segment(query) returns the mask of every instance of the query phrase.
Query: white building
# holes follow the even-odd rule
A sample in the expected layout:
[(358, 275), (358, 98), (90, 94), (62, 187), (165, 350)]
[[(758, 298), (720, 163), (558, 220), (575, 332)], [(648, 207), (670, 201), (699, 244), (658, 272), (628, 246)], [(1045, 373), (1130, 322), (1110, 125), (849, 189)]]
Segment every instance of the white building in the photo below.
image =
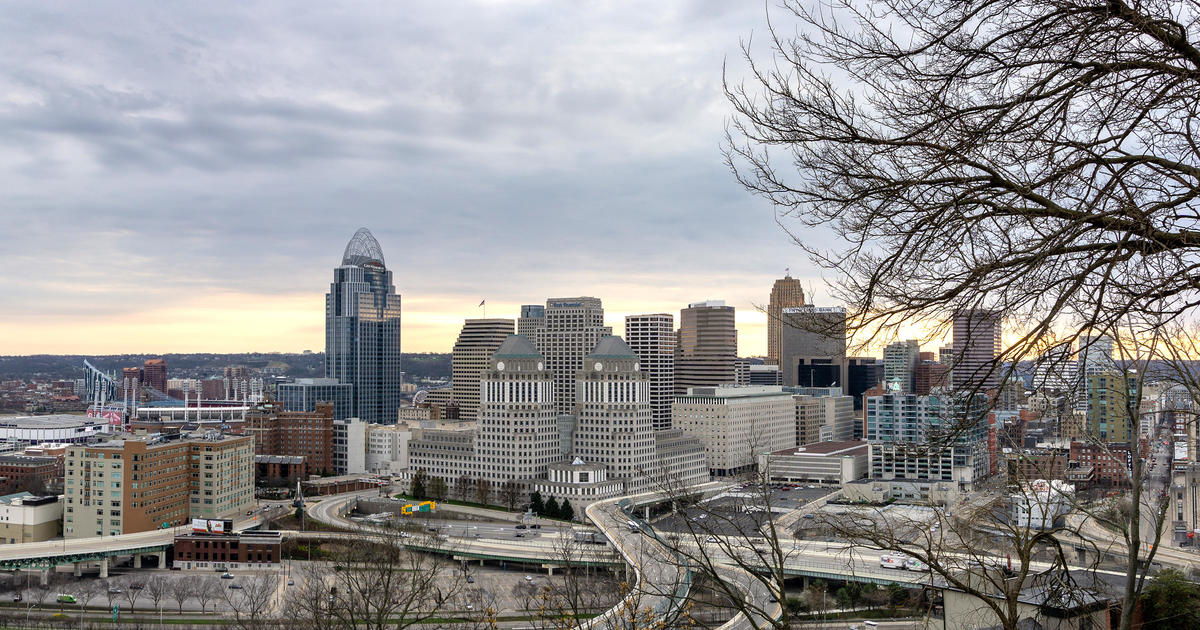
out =
[(671, 429), (671, 407), (674, 394), (674, 357), (676, 346), (676, 335), (673, 315), (668, 314), (626, 315), (625, 322), (625, 341), (639, 359), (642, 371), (646, 372), (649, 380), (649, 394), (654, 430)]
[(89, 417), (81, 415), (56, 414), (41, 416), (16, 416), (0, 417), (0, 442), (15, 442), (27, 445), (49, 442), (75, 443), (88, 441), (107, 430), (109, 420), (99, 417)]
[(1019, 527), (1040, 530), (1053, 529), (1056, 518), (1070, 511), (1075, 491), (1075, 486), (1060, 480), (1044, 480), (1038, 479), (1023, 485), (1015, 492), (1009, 495), (1012, 521)]
[(796, 408), (792, 395), (775, 386), (722, 387), (691, 387), (687, 395), (675, 397), (673, 408), (673, 425), (699, 440), (704, 445), (710, 473), (717, 476), (735, 475), (755, 468), (759, 454), (776, 451), (796, 446)]
[(647, 475), (655, 468), (656, 458), (651, 407), (649, 378), (641, 369), (638, 357), (620, 337), (610, 336), (603, 338), (586, 357), (583, 368), (577, 375), (574, 454), (589, 462), (608, 466), (610, 477), (623, 480), (630, 492), (647, 487)]
[(366, 426), (366, 438), (365, 468), (368, 472), (385, 475), (399, 475), (409, 469), (409, 443), (413, 436), (413, 429), (406, 424), (391, 425), (370, 424)]
[(45, 541), (57, 537), (60, 533), (63, 517), (63, 501), (61, 496), (52, 496), (36, 497), (27, 492), (23, 492), (0, 497), (0, 544), (14, 544)]
[(836, 442), (829, 441), (813, 443), (759, 455), (759, 468), (770, 481), (794, 483), (812, 483), (845, 484), (867, 476), (868, 470), (869, 449), (866, 441), (854, 441)]
[(521, 335), (510, 335), (490, 358), (490, 367), (481, 376), (481, 390), (476, 447), (479, 462), (476, 474), (495, 483), (545, 478), (548, 465), (562, 461), (555, 394), (556, 380), (546, 366), (545, 359), (527, 338)]
[(352, 417), (341, 420), (334, 420), (333, 427), (333, 460), (334, 472), (338, 475), (367, 473), (366, 458), (366, 423), (360, 419)]

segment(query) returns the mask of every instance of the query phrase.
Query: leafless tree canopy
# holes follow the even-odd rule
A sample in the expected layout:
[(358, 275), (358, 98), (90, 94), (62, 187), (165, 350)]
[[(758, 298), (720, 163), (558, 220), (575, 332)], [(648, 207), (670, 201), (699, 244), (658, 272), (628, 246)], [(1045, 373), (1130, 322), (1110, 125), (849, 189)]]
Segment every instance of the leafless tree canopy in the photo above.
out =
[[(1195, 135), (1200, 97), (1200, 52), (1194, 44), (1200, 7), (1195, 1), (1049, 0), (843, 0), (815, 3), (783, 0), (783, 11), (770, 10), (769, 56), (758, 56), (753, 40), (743, 47), (754, 74), (747, 83), (726, 85), (736, 113), (729, 130), (726, 159), (743, 185), (774, 203), (782, 226), (825, 226), (845, 243), (826, 249), (795, 230), (793, 236), (818, 264), (836, 275), (835, 296), (851, 306), (851, 327), (872, 336), (915, 321), (943, 325), (948, 312), (983, 307), (1001, 309), (1034, 344), (1055, 325), (1106, 330), (1126, 316), (1162, 311), (1169, 317), (1186, 316), (1197, 300), (1196, 271), (1200, 241), (1195, 204), (1200, 167)], [(1009, 351), (1018, 356), (1028, 349), (1019, 343)]]

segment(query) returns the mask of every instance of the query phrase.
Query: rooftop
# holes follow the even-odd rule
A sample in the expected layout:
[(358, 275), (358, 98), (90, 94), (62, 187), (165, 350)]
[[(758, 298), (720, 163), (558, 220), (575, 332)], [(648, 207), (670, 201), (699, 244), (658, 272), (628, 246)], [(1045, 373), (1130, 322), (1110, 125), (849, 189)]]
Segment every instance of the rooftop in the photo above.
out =
[(796, 447), (774, 451), (773, 455), (800, 455), (833, 456), (866, 455), (868, 448), (868, 442), (852, 440), (850, 441), (838, 441), (816, 442)]
[(532, 344), (527, 337), (520, 335), (510, 335), (501, 345), (493, 355), (493, 358), (504, 358), (513, 359), (517, 358), (538, 359), (542, 359), (543, 357)]
[(381, 267), (385, 267), (384, 258), (381, 246), (369, 230), (364, 227), (357, 230), (345, 248), (342, 261), (342, 266), (357, 266), (361, 267), (373, 263)]
[(594, 349), (587, 357), (591, 358), (624, 359), (637, 359), (636, 355), (621, 337), (612, 335), (601, 338)]
[(105, 425), (108, 421), (103, 418), (93, 418), (82, 415), (60, 414), (39, 416), (12, 416), (0, 417), (0, 427), (5, 428), (50, 429), (69, 428), (93, 425)]

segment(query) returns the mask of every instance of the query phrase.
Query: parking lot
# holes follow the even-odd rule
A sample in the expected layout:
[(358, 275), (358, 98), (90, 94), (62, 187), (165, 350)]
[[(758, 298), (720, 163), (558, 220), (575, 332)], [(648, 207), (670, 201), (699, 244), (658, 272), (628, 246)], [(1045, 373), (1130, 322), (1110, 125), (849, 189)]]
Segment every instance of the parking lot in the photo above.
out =
[(757, 536), (761, 526), (768, 518), (767, 506), (776, 518), (813, 500), (823, 497), (837, 489), (829, 487), (812, 486), (790, 486), (786, 484), (773, 484), (765, 490), (745, 483), (696, 506), (682, 509), (679, 513), (666, 516), (654, 521), (654, 526), (658, 531), (683, 533), (694, 532), (703, 534)]

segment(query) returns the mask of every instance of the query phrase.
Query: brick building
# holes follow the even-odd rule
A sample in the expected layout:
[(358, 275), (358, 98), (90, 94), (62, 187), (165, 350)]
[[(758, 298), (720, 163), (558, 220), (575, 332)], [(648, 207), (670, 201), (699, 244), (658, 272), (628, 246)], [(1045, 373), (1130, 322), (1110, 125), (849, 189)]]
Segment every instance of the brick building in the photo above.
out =
[(314, 412), (286, 411), (281, 403), (269, 401), (255, 406), (246, 416), (244, 434), (254, 437), (255, 455), (301, 456), (305, 458), (306, 475), (334, 472), (333, 458), (334, 432), (334, 404), (322, 402), (317, 404)]
[(98, 444), (73, 446), (67, 450), (64, 489), (64, 537), (71, 538), (119, 535), (184, 524), (191, 518), (214, 518), (237, 515), (253, 505), (253, 449), (250, 437), (225, 435), (209, 432), (203, 435), (151, 436), (124, 435)]
[(18, 454), (0, 455), (0, 493), (7, 494), (27, 490), (37, 493), (60, 484), (63, 470), (62, 463), (58, 458), (51, 456), (38, 456)]
[(1092, 468), (1091, 481), (1097, 484), (1110, 486), (1127, 485), (1129, 480), (1129, 472), (1132, 468), (1132, 452), (1129, 443), (1113, 443), (1102, 445), (1077, 441), (1071, 442), (1068, 466), (1072, 469)]
[(177, 535), (174, 540), (174, 566), (187, 570), (227, 570), (271, 567), (279, 563), (281, 552), (281, 533), (269, 531), (246, 531), (239, 533), (193, 533)]

